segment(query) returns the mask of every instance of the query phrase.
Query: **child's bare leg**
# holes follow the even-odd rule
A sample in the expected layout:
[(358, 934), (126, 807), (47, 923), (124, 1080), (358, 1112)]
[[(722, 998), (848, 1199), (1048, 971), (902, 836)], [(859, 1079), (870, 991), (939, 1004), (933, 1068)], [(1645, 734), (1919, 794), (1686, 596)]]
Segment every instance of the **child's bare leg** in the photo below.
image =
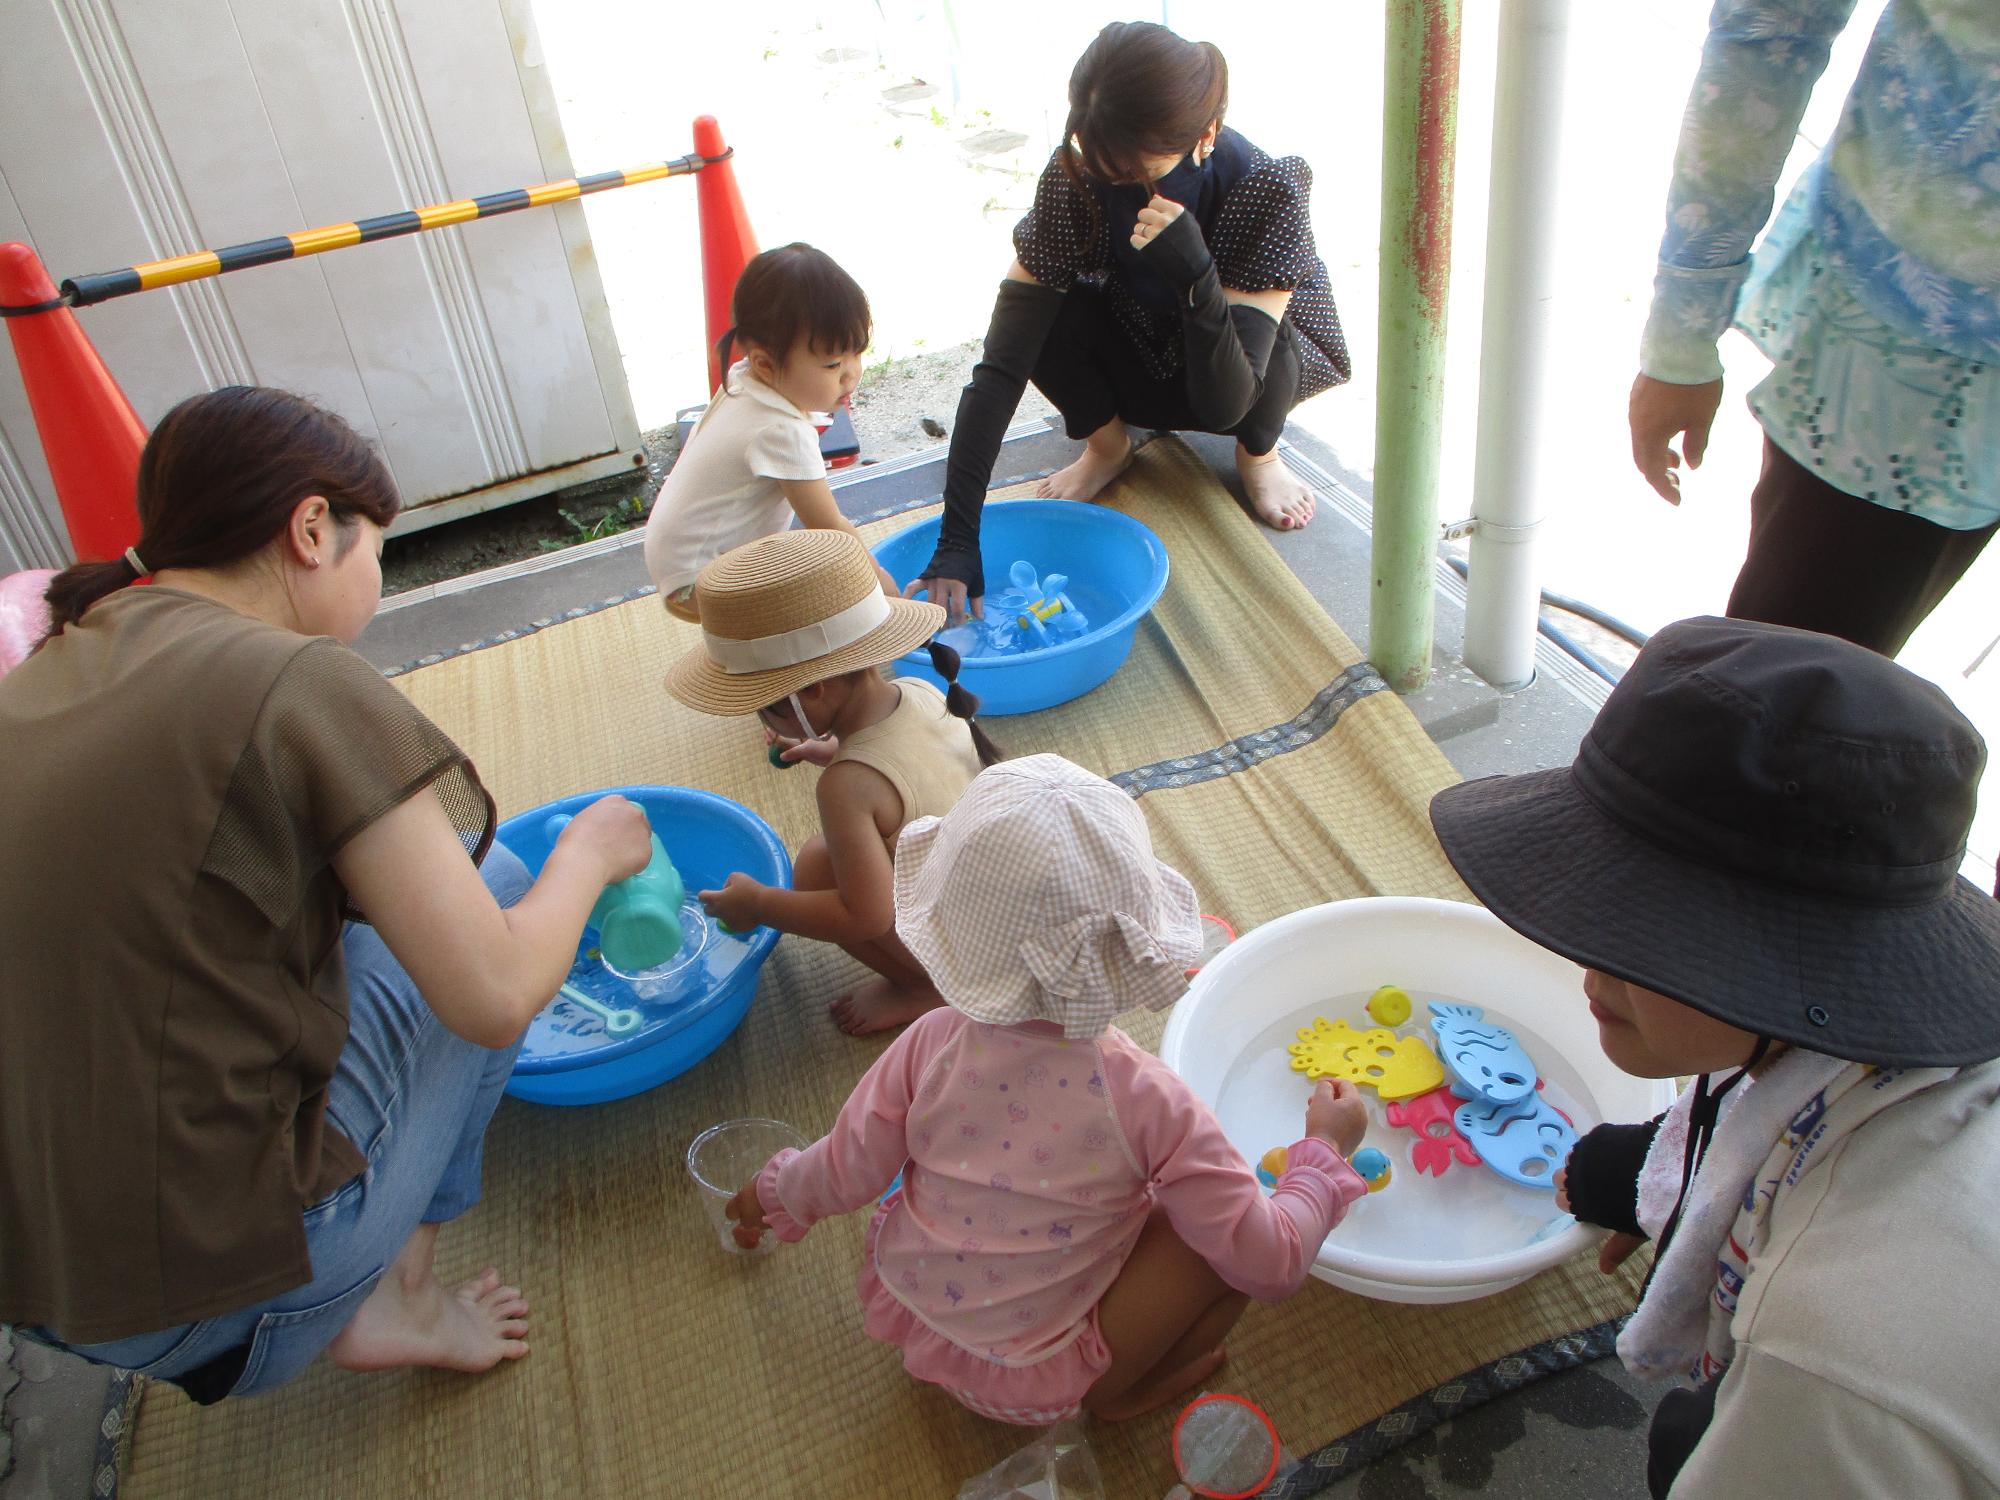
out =
[(1163, 1214), (1155, 1212), (1099, 1308), (1099, 1321), (1114, 1362), (1085, 1396), (1084, 1407), (1100, 1419), (1118, 1422), (1162, 1406), (1207, 1380), (1222, 1363), (1221, 1343), (1249, 1301), (1226, 1284), (1206, 1261), (1179, 1238)]
[[(839, 944), (844, 950), (880, 976), (835, 999), (828, 1008), (840, 1029), (857, 1037), (901, 1026), (943, 1003), (931, 980), (893, 930), (877, 939)], [(836, 886), (831, 861), (823, 836), (815, 835), (802, 846), (794, 862), (794, 890), (826, 890)]]
[(1116, 417), (1089, 435), (1084, 452), (1069, 465), (1041, 481), (1036, 492), (1039, 497), (1091, 501), (1127, 468), (1132, 460), (1134, 447), (1124, 421)]
[(528, 1303), (517, 1288), (502, 1285), (498, 1273), (491, 1268), (452, 1291), (438, 1281), (434, 1266), (434, 1248), (440, 1225), (421, 1224), (350, 1321), (327, 1346), (330, 1360), (343, 1369), (364, 1371), (416, 1366), (433, 1366), (471, 1372), (485, 1371), (502, 1360), (526, 1356)]
[(863, 983), (848, 995), (837, 998), (829, 1008), (837, 1023), (849, 1035), (862, 1036), (902, 1026), (944, 1003), (934, 984), (894, 932), (872, 942), (842, 946), (847, 952), (876, 971), (878, 977)]

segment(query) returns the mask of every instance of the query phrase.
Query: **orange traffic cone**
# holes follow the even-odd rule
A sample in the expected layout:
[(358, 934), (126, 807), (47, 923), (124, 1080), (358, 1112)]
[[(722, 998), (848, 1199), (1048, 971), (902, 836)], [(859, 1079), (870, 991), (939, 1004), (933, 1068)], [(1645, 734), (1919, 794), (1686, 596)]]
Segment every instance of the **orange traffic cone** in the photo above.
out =
[[(136, 475), (147, 431), (68, 307), (57, 306), (5, 320), (75, 554), (82, 561), (109, 561), (137, 542)], [(23, 243), (0, 243), (0, 306), (21, 307), (56, 301), (57, 290), (33, 251)]]
[(693, 121), (694, 151), (708, 163), (696, 176), (704, 286), (708, 362), (708, 391), (719, 389), (723, 374), (719, 345), (733, 325), (732, 302), (735, 285), (748, 262), (759, 250), (730, 161), (724, 159), (727, 148), (717, 119), (704, 114)]

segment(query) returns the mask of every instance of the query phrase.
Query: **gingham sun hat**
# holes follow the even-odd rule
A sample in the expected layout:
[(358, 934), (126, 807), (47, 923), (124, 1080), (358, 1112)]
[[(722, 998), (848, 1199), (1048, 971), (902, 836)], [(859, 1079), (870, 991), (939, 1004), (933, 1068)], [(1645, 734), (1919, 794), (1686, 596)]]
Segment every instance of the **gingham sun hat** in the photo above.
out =
[(930, 639), (946, 622), (942, 606), (886, 597), (867, 547), (855, 536), (842, 531), (794, 530), (759, 538), (722, 554), (700, 572), (695, 588), (704, 642), (670, 667), (664, 685), (672, 696), (701, 712), (716, 715), (750, 714), (812, 683), (893, 660)]
[(902, 833), (895, 856), (896, 929), (951, 1006), (977, 1020), (999, 1025), (1041, 1019), (1058, 1023), (1069, 1038), (1094, 1038), (1126, 1009), (1164, 1009), (1186, 992), (1185, 971), (1203, 945), (1195, 890), (1183, 876), (1154, 856), (1144, 817), (1129, 795), (1059, 756), (1043, 754), (1000, 763), (980, 773), (945, 816), (916, 819)]

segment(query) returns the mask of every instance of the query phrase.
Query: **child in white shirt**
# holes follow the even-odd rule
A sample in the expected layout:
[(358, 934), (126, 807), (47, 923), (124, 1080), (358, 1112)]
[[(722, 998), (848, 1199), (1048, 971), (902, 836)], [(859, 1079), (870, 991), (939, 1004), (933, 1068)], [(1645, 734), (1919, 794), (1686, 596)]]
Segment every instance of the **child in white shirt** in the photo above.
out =
[[(859, 285), (825, 253), (800, 242), (756, 255), (740, 276), (733, 298), (733, 342), (740, 353), (663, 485), (648, 521), (644, 546), (646, 565), (669, 611), (681, 619), (698, 620), (693, 584), (704, 565), (735, 546), (789, 528), (794, 518), (805, 528), (855, 532), (830, 493), (819, 445), (819, 427), (855, 387), (872, 328), (868, 303)], [(898, 592), (886, 573), (881, 574), (887, 592)]]

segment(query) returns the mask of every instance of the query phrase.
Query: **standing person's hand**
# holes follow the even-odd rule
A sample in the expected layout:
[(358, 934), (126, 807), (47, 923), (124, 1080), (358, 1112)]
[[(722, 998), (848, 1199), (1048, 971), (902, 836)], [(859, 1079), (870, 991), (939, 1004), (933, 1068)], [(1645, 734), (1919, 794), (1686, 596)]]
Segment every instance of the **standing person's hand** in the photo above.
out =
[(1366, 1131), (1368, 1121), (1367, 1110), (1357, 1085), (1348, 1080), (1322, 1079), (1306, 1105), (1306, 1135), (1328, 1142), (1344, 1159), (1350, 1158), (1359, 1147)]
[[(1713, 420), (1720, 406), (1723, 384), (1720, 379), (1696, 385), (1673, 384), (1641, 374), (1636, 378), (1629, 399), (1628, 417), (1633, 463), (1651, 487), (1668, 503), (1679, 504), (1679, 467), (1684, 454), (1688, 469), (1698, 468), (1705, 453)], [(1670, 444), (1678, 437), (1683, 442), (1680, 454)]]
[(573, 817), (559, 835), (559, 842), (582, 848), (602, 863), (606, 885), (639, 873), (650, 861), (652, 828), (644, 810), (636, 803), (614, 793), (597, 799)]
[(947, 610), (947, 627), (961, 625), (969, 616), (983, 618), (983, 596), (970, 596), (967, 584), (961, 580), (941, 575), (914, 579), (902, 590), (903, 598), (916, 598), (920, 593)]

